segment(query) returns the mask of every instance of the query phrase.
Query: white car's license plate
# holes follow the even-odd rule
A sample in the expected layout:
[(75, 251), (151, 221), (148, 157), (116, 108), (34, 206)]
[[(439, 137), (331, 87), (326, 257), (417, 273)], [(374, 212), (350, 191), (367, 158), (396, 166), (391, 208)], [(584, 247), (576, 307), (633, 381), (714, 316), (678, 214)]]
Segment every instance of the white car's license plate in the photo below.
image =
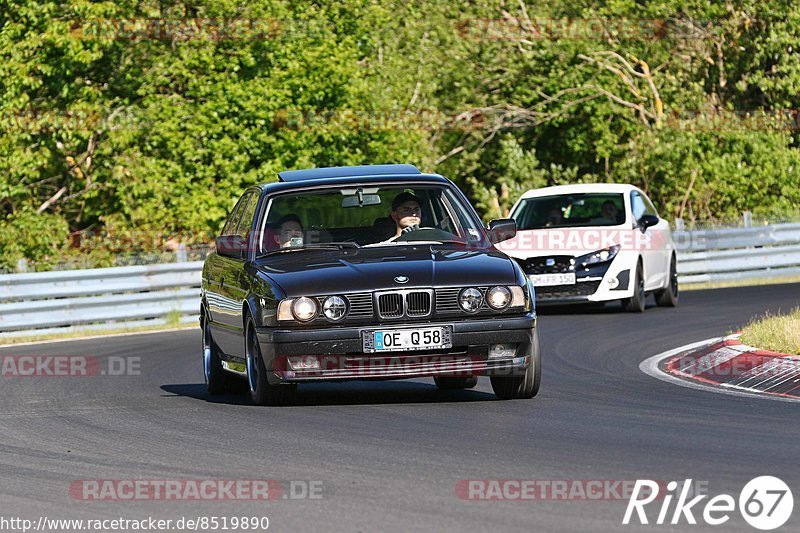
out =
[(549, 274), (529, 275), (529, 277), (535, 286), (575, 285), (576, 283), (576, 277), (575, 273), (555, 273), (553, 274)]
[(393, 329), (366, 331), (363, 334), (363, 351), (367, 353), (394, 351), (404, 351), (452, 348), (452, 342), (451, 326), (430, 327), (401, 329)]

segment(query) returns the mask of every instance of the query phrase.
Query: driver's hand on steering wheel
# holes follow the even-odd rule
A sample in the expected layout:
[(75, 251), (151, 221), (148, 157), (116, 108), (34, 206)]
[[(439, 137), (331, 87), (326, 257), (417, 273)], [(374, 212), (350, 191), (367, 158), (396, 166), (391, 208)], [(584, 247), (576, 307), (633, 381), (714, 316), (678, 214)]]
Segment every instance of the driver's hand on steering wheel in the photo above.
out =
[(417, 225), (411, 225), (413, 226), (408, 226), (402, 229), (400, 233), (408, 233), (419, 230), (421, 226)]

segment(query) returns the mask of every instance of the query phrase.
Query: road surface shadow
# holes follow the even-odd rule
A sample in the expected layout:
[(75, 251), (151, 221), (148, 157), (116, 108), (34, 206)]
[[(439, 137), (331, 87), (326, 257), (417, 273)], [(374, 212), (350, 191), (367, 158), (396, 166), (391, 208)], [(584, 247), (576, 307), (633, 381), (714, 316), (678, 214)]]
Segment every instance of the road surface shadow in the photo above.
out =
[[(296, 406), (337, 405), (364, 405), (418, 403), (456, 403), (497, 400), (494, 394), (473, 389), (441, 391), (432, 382), (430, 384), (404, 380), (388, 380), (386, 381), (353, 381), (333, 383), (305, 383), (299, 385)], [(239, 405), (252, 405), (246, 394), (210, 396), (207, 392), (204, 383), (194, 384), (168, 384), (160, 386), (162, 390), (172, 395), (188, 397), (212, 403)]]
[[(628, 314), (618, 302), (598, 303), (551, 304), (537, 302), (536, 307), (537, 314), (545, 316), (550, 315), (591, 315)], [(645, 310), (648, 311), (657, 307), (654, 303), (647, 301)]]

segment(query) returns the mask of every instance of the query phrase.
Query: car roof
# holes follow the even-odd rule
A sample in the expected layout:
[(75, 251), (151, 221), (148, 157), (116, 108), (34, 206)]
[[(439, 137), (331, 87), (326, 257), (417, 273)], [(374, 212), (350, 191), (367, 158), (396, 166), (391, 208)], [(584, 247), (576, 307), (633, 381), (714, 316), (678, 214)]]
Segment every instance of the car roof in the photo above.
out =
[(634, 190), (639, 191), (639, 188), (631, 184), (599, 183), (601, 184), (579, 184), (561, 185), (529, 190), (521, 196), (522, 199), (555, 195), (590, 193), (627, 193)]
[(304, 181), (313, 179), (351, 177), (356, 176), (395, 175), (401, 175), (422, 174), (415, 166), (407, 164), (391, 164), (389, 165), (373, 165), (351, 166), (317, 168), (297, 170), (285, 170), (278, 173), (279, 180), (286, 182)]
[(411, 165), (400, 164), (396, 165), (369, 165), (346, 167), (333, 167), (299, 170), (289, 170), (278, 173), (279, 181), (260, 185), (262, 191), (270, 193), (310, 187), (339, 186), (353, 185), (367, 182), (371, 183), (436, 184), (451, 184), (450, 180), (438, 174), (423, 173)]

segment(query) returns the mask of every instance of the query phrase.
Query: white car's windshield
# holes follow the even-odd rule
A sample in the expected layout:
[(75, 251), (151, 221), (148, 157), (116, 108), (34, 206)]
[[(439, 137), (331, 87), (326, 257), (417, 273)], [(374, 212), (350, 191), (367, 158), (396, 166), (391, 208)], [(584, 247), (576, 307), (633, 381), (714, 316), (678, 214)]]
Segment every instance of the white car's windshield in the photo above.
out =
[(451, 243), (474, 246), (486, 246), (484, 233), (459, 197), (446, 188), (438, 186), (366, 186), (320, 191), (306, 191), (284, 194), (270, 200), (259, 237), (258, 249), (260, 254), (289, 249), (338, 246), (357, 247), (396, 246), (407, 242), (428, 243)]
[(557, 195), (523, 199), (511, 215), (516, 222), (518, 230), (525, 230), (549, 228), (591, 226), (614, 226), (624, 223), (625, 219), (624, 199), (622, 193), (585, 193), (581, 194)]

